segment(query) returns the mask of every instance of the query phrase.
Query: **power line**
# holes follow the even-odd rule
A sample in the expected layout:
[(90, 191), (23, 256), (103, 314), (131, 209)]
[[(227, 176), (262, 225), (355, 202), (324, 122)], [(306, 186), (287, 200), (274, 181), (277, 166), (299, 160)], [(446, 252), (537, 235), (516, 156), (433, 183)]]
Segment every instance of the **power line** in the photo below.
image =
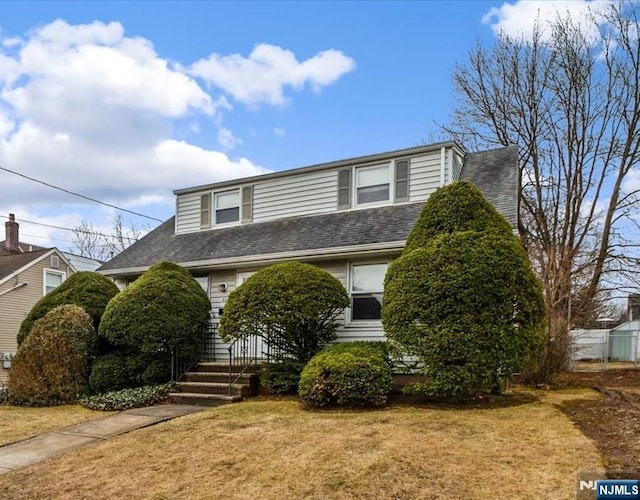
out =
[[(107, 238), (112, 238), (116, 239), (120, 238), (116, 235), (112, 235), (106, 234), (100, 232), (87, 230), (78, 228), (72, 228), (61, 226), (54, 225), (45, 223), (32, 221), (24, 219), (18, 219), (19, 222), (37, 225), (61, 230), (70, 231), (75, 233), (79, 233), (99, 236)], [(4, 215), (0, 215), (2, 217), (9, 220), (9, 217)], [(132, 240), (133, 238), (126, 236), (123, 237), (127, 239)], [(66, 241), (65, 239), (60, 241)]]
[(8, 172), (32, 181), (46, 186), (84, 199), (93, 202), (141, 217), (160, 222), (164, 222), (162, 220), (143, 214), (123, 208), (74, 192), (48, 183), (44, 181), (30, 177), (21, 173), (0, 166), (0, 170)]

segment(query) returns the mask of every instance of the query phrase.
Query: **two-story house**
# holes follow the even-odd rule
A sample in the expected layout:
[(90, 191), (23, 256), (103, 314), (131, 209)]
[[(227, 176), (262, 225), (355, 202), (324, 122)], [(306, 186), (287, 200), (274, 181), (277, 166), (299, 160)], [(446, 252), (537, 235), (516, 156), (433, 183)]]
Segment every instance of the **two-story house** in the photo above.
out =
[[(176, 215), (100, 268), (99, 272), (111, 277), (122, 287), (160, 260), (171, 260), (189, 269), (208, 291), (213, 307), (213, 321), (218, 322), (229, 294), (254, 272), (272, 263), (295, 260), (312, 263), (328, 271), (342, 282), (351, 297), (351, 304), (340, 320), (339, 341), (384, 339), (380, 316), (384, 277), (389, 263), (401, 253), (408, 235), (429, 195), (439, 187), (458, 180), (472, 181), (515, 228), (518, 214), (519, 173), (517, 147), (468, 154), (455, 141), (435, 144), (376, 154), (212, 184), (176, 190)], [(219, 356), (226, 354), (223, 344), (219, 343)]]

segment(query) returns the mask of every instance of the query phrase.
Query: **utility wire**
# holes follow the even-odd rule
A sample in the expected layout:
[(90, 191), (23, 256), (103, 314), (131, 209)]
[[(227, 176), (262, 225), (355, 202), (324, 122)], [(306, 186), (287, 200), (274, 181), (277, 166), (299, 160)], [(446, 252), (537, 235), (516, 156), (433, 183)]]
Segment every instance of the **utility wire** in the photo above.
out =
[(0, 170), (8, 172), (32, 181), (46, 186), (84, 199), (93, 202), (106, 206), (138, 216), (159, 222), (164, 222), (161, 220), (150, 216), (126, 209), (77, 193), (71, 191), (48, 183), (44, 181), (30, 177), (21, 173), (0, 166)]
[[(18, 218), (19, 222), (37, 225), (46, 227), (79, 233), (87, 234), (117, 239), (119, 236), (101, 233), (99, 232), (86, 230), (78, 228), (72, 228), (60, 226), (39, 222), (31, 221), (23, 219), (19, 219)], [(2, 217), (9, 220), (9, 217), (4, 215), (0, 215)], [(132, 239), (131, 237), (127, 239)]]

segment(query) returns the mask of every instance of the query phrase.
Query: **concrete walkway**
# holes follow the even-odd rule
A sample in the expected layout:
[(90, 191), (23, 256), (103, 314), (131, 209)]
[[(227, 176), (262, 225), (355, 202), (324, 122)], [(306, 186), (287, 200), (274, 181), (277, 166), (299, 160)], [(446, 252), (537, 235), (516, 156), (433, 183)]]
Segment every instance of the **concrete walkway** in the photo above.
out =
[(178, 417), (202, 411), (209, 408), (200, 406), (168, 404), (151, 407), (127, 410), (107, 417), (78, 424), (22, 441), (0, 447), (0, 475), (60, 454), (67, 450), (104, 440), (112, 437)]

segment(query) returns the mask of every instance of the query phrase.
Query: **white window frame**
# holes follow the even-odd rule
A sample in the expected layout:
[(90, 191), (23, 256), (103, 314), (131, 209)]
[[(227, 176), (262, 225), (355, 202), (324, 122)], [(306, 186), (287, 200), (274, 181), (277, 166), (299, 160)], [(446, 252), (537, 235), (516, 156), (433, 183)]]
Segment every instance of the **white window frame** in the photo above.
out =
[[(57, 269), (45, 268), (43, 270), (43, 297), (49, 293), (62, 284), (66, 279), (66, 272)], [(47, 276), (48, 274), (61, 276), (61, 280), (60, 285), (58, 285), (48, 292), (47, 291)]]
[[(355, 166), (353, 170), (352, 179), (353, 179), (352, 198), (352, 207), (370, 207), (392, 205), (395, 195), (394, 191), (395, 179), (395, 169), (392, 167), (394, 162), (389, 162), (387, 163), (381, 163), (369, 165)], [(381, 168), (386, 166), (388, 174), (389, 194), (388, 199), (379, 201), (358, 203), (358, 172), (360, 171), (377, 168)]]
[[(365, 261), (352, 261), (348, 262), (347, 271), (347, 288), (350, 300), (350, 306), (345, 311), (345, 324), (351, 326), (377, 326), (381, 325), (381, 319), (352, 319), (353, 310), (352, 306), (354, 293), (353, 288), (354, 281), (353, 276), (353, 268), (355, 267), (375, 265), (386, 265), (387, 271), (391, 262), (385, 259), (381, 260)], [(362, 295), (378, 293), (384, 294), (382, 285), (382, 292), (374, 291), (361, 291), (355, 292), (356, 295), (360, 294)]]
[[(212, 199), (212, 227), (223, 227), (239, 225), (241, 222), (242, 216), (241, 188), (237, 188), (233, 189), (214, 192)], [(218, 201), (218, 197), (221, 195), (229, 194), (234, 192), (237, 196), (238, 220), (221, 223), (217, 223)], [(235, 207), (228, 207), (225, 209), (235, 208)], [(224, 208), (219, 210), (225, 210)]]

